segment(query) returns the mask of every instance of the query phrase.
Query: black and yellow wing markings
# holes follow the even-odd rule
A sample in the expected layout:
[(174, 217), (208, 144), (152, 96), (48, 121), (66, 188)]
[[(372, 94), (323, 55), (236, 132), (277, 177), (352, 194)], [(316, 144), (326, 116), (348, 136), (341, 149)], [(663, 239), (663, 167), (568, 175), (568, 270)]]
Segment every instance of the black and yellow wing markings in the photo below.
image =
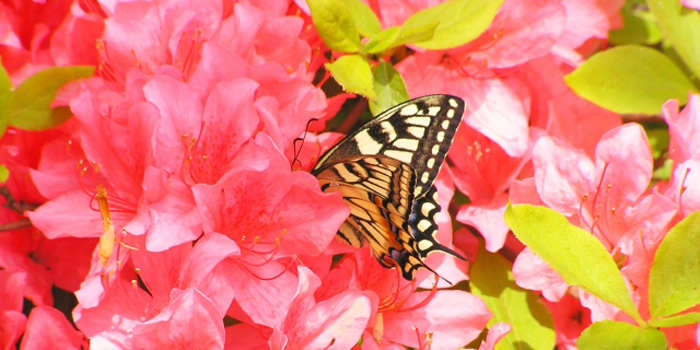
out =
[(435, 221), (440, 209), (436, 199), (436, 189), (433, 184), (461, 120), (465, 104), (461, 99), (447, 95), (432, 95), (415, 99), (391, 108), (346, 137), (322, 156), (312, 171), (319, 181), (324, 192), (340, 192), (350, 207), (350, 216), (338, 229), (338, 237), (353, 247), (360, 247), (367, 242), (378, 261), (385, 267), (399, 266), (404, 278), (412, 280), (418, 268), (424, 267), (432, 271), (423, 261), (430, 252), (442, 251), (463, 259), (460, 255), (437, 242), (434, 237), (438, 228)]

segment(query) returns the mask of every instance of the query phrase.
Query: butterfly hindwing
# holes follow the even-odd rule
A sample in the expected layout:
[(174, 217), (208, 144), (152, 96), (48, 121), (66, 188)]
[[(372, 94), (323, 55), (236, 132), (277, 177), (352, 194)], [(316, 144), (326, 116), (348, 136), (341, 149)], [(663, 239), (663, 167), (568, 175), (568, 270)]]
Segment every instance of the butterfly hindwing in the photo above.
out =
[(324, 192), (339, 192), (350, 208), (350, 215), (338, 230), (338, 237), (353, 247), (360, 247), (367, 242), (378, 261), (385, 267), (399, 266), (404, 279), (412, 280), (418, 268), (423, 267), (435, 272), (422, 261), (431, 252), (439, 250), (463, 259), (460, 255), (437, 242), (434, 236), (437, 232), (436, 217), (440, 210), (436, 197), (436, 189), (433, 183), (440, 169), (463, 114), (464, 102), (457, 97), (446, 95), (431, 95), (414, 99), (398, 105), (384, 112), (346, 137), (323, 155), (311, 171), (317, 177)]
[(410, 166), (388, 157), (380, 156), (363, 156), (348, 159), (321, 169), (315, 174), (321, 185), (322, 190), (327, 193), (340, 192), (350, 208), (350, 215), (347, 221), (342, 224), (337, 235), (351, 246), (360, 247), (367, 241), (381, 264), (386, 264), (384, 258), (391, 257), (390, 249), (399, 250), (405, 249), (401, 242), (412, 240), (407, 221), (413, 201), (412, 189), (415, 184), (415, 176)]

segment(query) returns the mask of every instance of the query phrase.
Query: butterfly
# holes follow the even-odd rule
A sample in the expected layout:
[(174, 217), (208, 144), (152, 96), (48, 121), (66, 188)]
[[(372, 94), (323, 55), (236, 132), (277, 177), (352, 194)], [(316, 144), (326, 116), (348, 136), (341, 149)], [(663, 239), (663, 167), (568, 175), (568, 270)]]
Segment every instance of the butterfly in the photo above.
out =
[(322, 190), (327, 193), (339, 192), (350, 208), (350, 216), (338, 229), (337, 236), (344, 242), (354, 247), (360, 247), (367, 243), (379, 263), (386, 268), (398, 267), (405, 279), (412, 280), (418, 268), (423, 267), (435, 272), (423, 262), (427, 255), (435, 251), (442, 251), (464, 260), (462, 256), (436, 241), (434, 235), (437, 231), (436, 217), (441, 208), (437, 202), (437, 190), (433, 184), (451, 144), (464, 112), (464, 100), (450, 95), (429, 95), (410, 100), (395, 106), (383, 112), (340, 141), (321, 156), (311, 172), (319, 181)]

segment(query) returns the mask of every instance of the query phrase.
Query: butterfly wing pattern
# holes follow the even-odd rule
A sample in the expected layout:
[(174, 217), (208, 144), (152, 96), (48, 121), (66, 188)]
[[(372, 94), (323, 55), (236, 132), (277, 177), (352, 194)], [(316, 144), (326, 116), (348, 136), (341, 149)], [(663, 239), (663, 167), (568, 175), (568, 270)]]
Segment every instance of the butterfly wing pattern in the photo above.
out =
[(464, 112), (464, 103), (460, 98), (449, 95), (429, 95), (407, 101), (385, 111), (343, 139), (321, 156), (311, 172), (317, 177), (324, 192), (340, 192), (351, 210), (350, 216), (338, 229), (338, 237), (353, 247), (361, 247), (367, 242), (379, 263), (388, 268), (398, 266), (406, 280), (412, 280), (418, 268), (424, 267), (432, 271), (422, 260), (432, 251), (442, 251), (464, 260), (459, 254), (437, 242), (434, 237), (438, 227), (434, 220), (441, 209), (437, 202), (437, 190), (433, 184), (451, 144)]

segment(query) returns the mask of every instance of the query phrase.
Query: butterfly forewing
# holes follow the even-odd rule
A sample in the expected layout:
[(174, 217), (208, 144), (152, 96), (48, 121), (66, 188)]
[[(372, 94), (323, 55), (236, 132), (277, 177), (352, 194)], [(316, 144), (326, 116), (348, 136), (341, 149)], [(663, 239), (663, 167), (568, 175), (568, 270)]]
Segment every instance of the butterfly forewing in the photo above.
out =
[(417, 98), (398, 105), (384, 112), (342, 140), (322, 156), (312, 172), (325, 166), (353, 157), (367, 155), (384, 155), (410, 165), (416, 176), (416, 184), (413, 191), (415, 197), (420, 197), (429, 190), (442, 165), (444, 159), (459, 125), (464, 111), (464, 102), (459, 98), (448, 95), (431, 95)]

